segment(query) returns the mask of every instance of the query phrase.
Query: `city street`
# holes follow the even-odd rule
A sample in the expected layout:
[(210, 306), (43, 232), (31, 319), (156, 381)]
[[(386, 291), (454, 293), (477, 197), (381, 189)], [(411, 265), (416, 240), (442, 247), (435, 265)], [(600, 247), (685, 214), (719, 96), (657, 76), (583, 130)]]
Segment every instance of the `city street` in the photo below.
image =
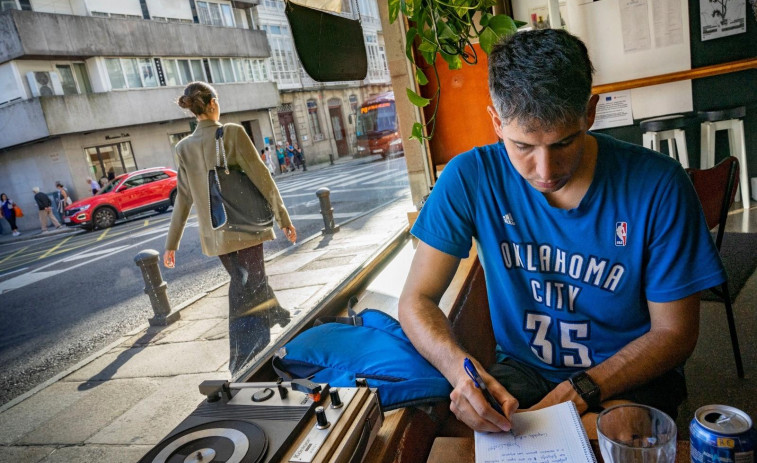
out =
[[(152, 313), (148, 298), (143, 292), (144, 285), (141, 274), (132, 258), (143, 249), (163, 251), (171, 210), (162, 214), (149, 214), (104, 230), (23, 241), (0, 245), (0, 323), (5, 330), (0, 342), (0, 404), (5, 403), (112, 342), (123, 334), (146, 322)], [(390, 201), (410, 197), (404, 158), (385, 160), (355, 160), (305, 172), (300, 171), (276, 181), (301, 241), (321, 232), (323, 222), (315, 191), (321, 187), (329, 187), (336, 223), (342, 223)], [(176, 259), (176, 269), (160, 268), (167, 283), (170, 303), (175, 306), (229, 278), (218, 259), (206, 257), (201, 253), (195, 214), (190, 217)], [(267, 259), (291, 245), (277, 229), (278, 239), (263, 245)]]

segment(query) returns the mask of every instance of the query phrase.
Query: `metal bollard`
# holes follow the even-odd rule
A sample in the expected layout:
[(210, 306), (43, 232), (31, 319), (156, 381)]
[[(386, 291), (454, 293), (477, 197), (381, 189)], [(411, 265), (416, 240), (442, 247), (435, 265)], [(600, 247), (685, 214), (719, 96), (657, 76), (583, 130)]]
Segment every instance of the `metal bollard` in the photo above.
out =
[(332, 234), (339, 231), (339, 226), (334, 223), (333, 209), (330, 202), (330, 189), (323, 187), (316, 190), (316, 195), (320, 202), (321, 214), (322, 214), (325, 227), (322, 231), (325, 234)]
[(171, 307), (166, 293), (167, 287), (167, 283), (163, 281), (158, 263), (160, 254), (156, 250), (148, 249), (140, 252), (135, 256), (134, 260), (136, 264), (141, 270), (145, 284), (144, 292), (149, 296), (150, 300), (155, 316), (149, 319), (150, 326), (165, 326), (169, 325), (180, 318), (180, 312), (175, 312), (171, 313)]
[(334, 158), (333, 153), (329, 153), (330, 165), (334, 165)]

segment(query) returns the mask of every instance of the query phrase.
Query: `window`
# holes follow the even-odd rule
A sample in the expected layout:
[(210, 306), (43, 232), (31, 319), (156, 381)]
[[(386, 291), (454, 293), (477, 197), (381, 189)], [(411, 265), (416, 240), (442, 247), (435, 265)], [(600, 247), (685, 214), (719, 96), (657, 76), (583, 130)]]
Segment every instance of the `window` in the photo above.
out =
[(265, 27), (271, 48), (271, 52), (273, 80), (280, 85), (285, 84), (299, 84), (299, 66), (295, 54), (293, 41), (288, 28), (283, 25), (271, 25)]
[(230, 5), (226, 4), (203, 1), (196, 1), (196, 7), (200, 24), (227, 27), (233, 27), (235, 26), (233, 13)]
[(309, 99), (307, 102), (308, 115), (308, 119), (312, 136), (314, 141), (322, 140), (324, 136), (322, 132), (318, 115), (318, 110), (317, 101), (314, 99)]
[(74, 74), (72, 70), (70, 65), (56, 65), (56, 69), (61, 81), (61, 86), (62, 86), (64, 95), (75, 95), (79, 93)]
[(198, 59), (193, 60), (185, 59), (165, 59), (161, 59), (164, 72), (164, 77), (166, 86), (176, 86), (185, 85), (192, 81), (200, 80), (202, 81), (206, 80), (205, 74), (203, 70), (202, 61)]
[(80, 93), (92, 93), (92, 89), (91, 85), (86, 68), (85, 63), (73, 63), (74, 73), (79, 86)]
[(105, 61), (111, 84), (113, 89), (152, 87), (158, 87), (157, 73), (153, 62), (150, 58), (132, 59), (107, 58)]
[(192, 132), (180, 132), (182, 133), (170, 134), (169, 135), (169, 141), (172, 147), (175, 147), (178, 142), (184, 138), (190, 135), (191, 135)]
[(86, 148), (85, 153), (92, 177), (96, 179), (105, 177), (110, 180), (121, 174), (137, 170), (137, 166), (132, 152), (130, 142), (124, 142), (113, 144)]

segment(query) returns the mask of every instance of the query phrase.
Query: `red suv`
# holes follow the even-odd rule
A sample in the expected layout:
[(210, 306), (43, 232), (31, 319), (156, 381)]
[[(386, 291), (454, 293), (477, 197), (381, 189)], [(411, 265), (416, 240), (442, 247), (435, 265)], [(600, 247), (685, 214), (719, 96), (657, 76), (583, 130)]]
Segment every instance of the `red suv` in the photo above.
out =
[(64, 222), (68, 225), (80, 225), (83, 229), (106, 228), (111, 227), (117, 219), (132, 216), (146, 211), (153, 210), (163, 212), (173, 205), (177, 194), (177, 172), (165, 167), (145, 169), (121, 175), (111, 181), (94, 196), (74, 202), (65, 209)]

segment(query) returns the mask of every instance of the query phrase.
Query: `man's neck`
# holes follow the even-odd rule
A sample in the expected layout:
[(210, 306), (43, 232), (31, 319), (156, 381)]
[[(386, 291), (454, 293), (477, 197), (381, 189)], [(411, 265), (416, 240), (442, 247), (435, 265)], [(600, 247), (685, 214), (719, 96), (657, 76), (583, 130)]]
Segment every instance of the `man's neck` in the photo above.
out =
[(594, 178), (597, 159), (598, 147), (596, 139), (591, 135), (585, 134), (586, 139), (584, 153), (579, 167), (569, 182), (562, 188), (556, 192), (544, 194), (547, 200), (552, 207), (568, 210), (578, 207), (578, 206), (588, 190)]

